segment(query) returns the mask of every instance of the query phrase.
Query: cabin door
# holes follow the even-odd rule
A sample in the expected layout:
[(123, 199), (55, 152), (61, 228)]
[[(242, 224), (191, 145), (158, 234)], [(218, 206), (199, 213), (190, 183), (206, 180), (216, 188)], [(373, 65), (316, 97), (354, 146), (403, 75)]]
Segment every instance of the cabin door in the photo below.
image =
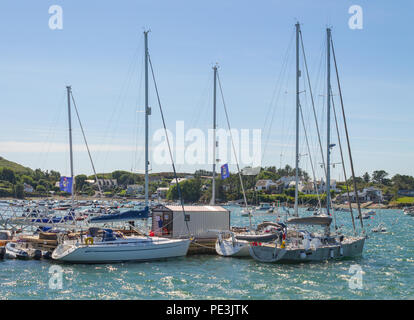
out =
[(164, 212), (163, 215), (163, 236), (172, 236), (173, 226), (173, 216), (172, 212)]

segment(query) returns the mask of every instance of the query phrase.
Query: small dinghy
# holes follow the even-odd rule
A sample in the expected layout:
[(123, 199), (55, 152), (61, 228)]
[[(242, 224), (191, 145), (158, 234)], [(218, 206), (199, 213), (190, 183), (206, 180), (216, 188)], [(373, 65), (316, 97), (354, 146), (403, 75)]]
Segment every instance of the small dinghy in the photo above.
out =
[(241, 215), (243, 217), (248, 217), (252, 215), (253, 215), (254, 209), (254, 208), (247, 207), (243, 209), (242, 208)]
[(6, 254), (7, 258), (12, 259), (21, 259), (25, 260), (30, 259), (40, 259), (42, 256), (41, 250), (30, 248), (27, 244), (12, 242), (8, 242), (6, 246)]
[[(252, 233), (244, 231), (245, 232), (219, 231), (218, 234), (218, 238), (216, 242), (215, 248), (217, 253), (222, 256), (235, 257), (246, 257), (250, 256), (249, 249), (249, 244), (264, 243), (273, 241), (281, 237), (281, 233), (279, 232), (284, 225), (282, 224), (271, 222), (266, 221), (259, 225), (258, 226), (256, 231)], [(229, 238), (225, 236), (229, 234)]]
[(377, 232), (381, 232), (383, 233), (387, 232), (387, 230), (384, 224), (380, 223), (377, 227), (372, 229), (371, 231), (374, 232), (379, 233)]
[[(248, 246), (249, 242), (247, 241), (236, 239), (234, 232), (227, 232), (223, 231), (218, 233), (218, 238), (215, 245), (216, 250), (217, 254), (222, 256), (241, 257), (247, 257), (250, 255)], [(230, 238), (225, 238), (226, 234), (230, 234)]]
[(26, 251), (19, 248), (18, 248), (17, 244), (13, 242), (10, 242), (6, 244), (6, 254), (7, 258), (12, 259), (28, 259), (30, 258), (28, 253)]

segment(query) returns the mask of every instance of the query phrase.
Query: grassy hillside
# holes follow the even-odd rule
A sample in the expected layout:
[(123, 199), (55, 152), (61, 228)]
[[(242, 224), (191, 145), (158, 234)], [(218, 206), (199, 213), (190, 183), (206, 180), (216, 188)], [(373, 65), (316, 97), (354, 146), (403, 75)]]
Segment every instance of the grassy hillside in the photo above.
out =
[(31, 169), (23, 166), (17, 163), (7, 160), (0, 156), (0, 168), (7, 168), (19, 173), (27, 172), (31, 172), (33, 170)]

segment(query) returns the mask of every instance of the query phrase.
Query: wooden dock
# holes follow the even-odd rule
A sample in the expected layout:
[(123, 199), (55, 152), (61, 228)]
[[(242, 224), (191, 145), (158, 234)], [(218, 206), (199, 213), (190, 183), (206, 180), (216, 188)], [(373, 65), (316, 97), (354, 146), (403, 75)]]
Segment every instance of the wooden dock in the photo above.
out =
[(215, 255), (217, 254), (215, 248), (216, 238), (212, 239), (196, 239), (190, 243), (190, 246), (187, 255), (193, 255), (204, 254)]

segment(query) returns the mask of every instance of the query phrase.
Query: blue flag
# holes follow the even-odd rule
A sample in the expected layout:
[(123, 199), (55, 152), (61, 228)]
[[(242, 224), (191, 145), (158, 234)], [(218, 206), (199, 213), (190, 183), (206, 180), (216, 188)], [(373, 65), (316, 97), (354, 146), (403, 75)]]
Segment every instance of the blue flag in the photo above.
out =
[(68, 193), (72, 193), (72, 178), (70, 177), (61, 177), (60, 180), (60, 190)]
[(221, 166), (221, 179), (223, 180), (229, 177), (230, 176), (228, 166), (228, 164), (225, 164)]

